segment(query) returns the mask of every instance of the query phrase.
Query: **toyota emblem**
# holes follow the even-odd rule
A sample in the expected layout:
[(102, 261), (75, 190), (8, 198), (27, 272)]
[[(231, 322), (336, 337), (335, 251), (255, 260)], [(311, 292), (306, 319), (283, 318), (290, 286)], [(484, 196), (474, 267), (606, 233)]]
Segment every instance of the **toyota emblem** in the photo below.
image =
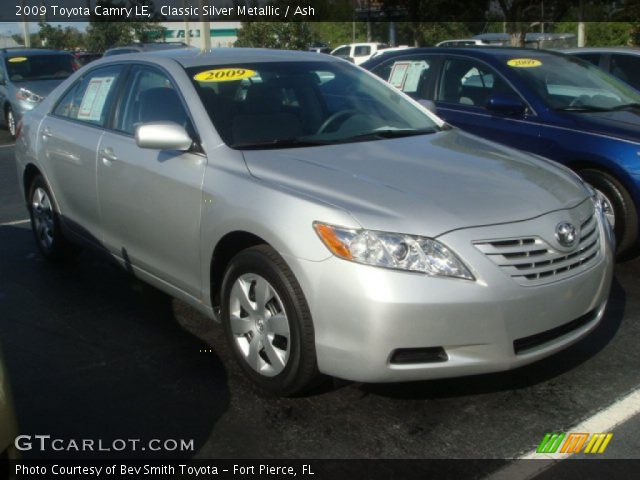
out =
[(572, 224), (568, 222), (560, 222), (556, 227), (555, 236), (561, 246), (569, 248), (574, 246), (577, 240), (577, 232), (576, 227)]

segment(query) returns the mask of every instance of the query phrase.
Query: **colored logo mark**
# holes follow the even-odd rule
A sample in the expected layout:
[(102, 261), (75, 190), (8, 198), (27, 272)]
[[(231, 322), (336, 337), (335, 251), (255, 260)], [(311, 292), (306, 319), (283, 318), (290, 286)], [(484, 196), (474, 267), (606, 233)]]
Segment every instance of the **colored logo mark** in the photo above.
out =
[(547, 433), (539, 445), (536, 451), (538, 453), (548, 453), (552, 454), (556, 453), (573, 454), (582, 452), (589, 454), (600, 454), (604, 452), (608, 445), (613, 435), (612, 433), (593, 433), (595, 434), (571, 432), (569, 433)]

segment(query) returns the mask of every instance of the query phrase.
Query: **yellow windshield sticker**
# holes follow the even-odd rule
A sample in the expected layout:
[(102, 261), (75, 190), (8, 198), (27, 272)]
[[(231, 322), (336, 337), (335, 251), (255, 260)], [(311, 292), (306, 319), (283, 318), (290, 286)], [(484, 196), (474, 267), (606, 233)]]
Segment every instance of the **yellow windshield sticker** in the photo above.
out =
[(11, 63), (14, 63), (23, 62), (27, 60), (27, 57), (14, 57), (7, 60)]
[(198, 73), (194, 76), (194, 80), (201, 82), (218, 82), (239, 80), (251, 77), (257, 73), (252, 70), (241, 68), (222, 68), (220, 69), (209, 70)]
[(518, 68), (527, 68), (538, 67), (542, 65), (542, 62), (536, 59), (526, 58), (515, 58), (517, 59), (512, 59), (507, 62), (507, 65)]

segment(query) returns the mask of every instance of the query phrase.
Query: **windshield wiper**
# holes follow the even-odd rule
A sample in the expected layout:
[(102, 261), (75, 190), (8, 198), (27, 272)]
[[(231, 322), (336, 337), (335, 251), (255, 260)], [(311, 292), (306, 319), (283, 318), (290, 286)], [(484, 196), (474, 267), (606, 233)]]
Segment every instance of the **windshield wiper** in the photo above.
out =
[(437, 132), (435, 129), (381, 129), (337, 140), (338, 143), (343, 143), (369, 140), (397, 138), (430, 134)]
[(572, 106), (560, 107), (555, 110), (559, 111), (580, 112), (602, 112), (611, 111), (611, 109), (607, 108), (592, 106), (587, 106), (581, 105), (583, 106)]
[(333, 143), (319, 140), (307, 140), (299, 138), (275, 138), (277, 139), (260, 142), (237, 143), (230, 146), (234, 147), (232, 148), (249, 150), (253, 149), (288, 148), (325, 145)]

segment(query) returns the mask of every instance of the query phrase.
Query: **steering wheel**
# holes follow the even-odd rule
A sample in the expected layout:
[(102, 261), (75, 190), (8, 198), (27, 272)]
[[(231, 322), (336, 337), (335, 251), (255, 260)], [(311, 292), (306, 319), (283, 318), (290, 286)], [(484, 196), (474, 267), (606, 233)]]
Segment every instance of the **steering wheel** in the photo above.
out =
[(355, 110), (349, 109), (345, 109), (347, 110), (342, 110), (333, 114), (324, 121), (315, 134), (320, 134), (325, 133), (329, 126), (330, 126), (338, 120), (343, 118), (343, 122), (348, 118), (354, 115), (360, 113)]
[(584, 94), (575, 98), (570, 102), (569, 107), (575, 107), (583, 105), (585, 100), (588, 100), (592, 98), (588, 95)]

